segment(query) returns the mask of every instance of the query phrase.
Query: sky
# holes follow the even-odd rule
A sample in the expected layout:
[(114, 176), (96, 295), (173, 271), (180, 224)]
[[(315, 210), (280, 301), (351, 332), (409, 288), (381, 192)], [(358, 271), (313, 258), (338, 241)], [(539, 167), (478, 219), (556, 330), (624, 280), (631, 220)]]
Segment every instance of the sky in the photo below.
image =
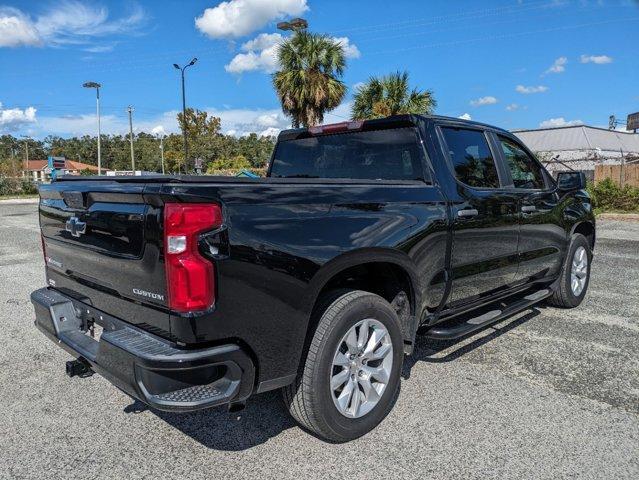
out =
[(48, 135), (92, 135), (96, 133), (95, 91), (81, 87), (87, 80), (101, 83), (102, 133), (127, 133), (128, 127), (127, 105), (133, 106), (134, 131), (177, 132), (176, 112), (181, 108), (180, 73), (172, 63), (185, 64), (197, 56), (197, 63), (186, 70), (186, 105), (221, 117), (223, 132), (239, 136), (254, 132), (267, 136), (291, 125), (282, 113), (271, 83), (271, 74), (276, 70), (275, 51), (288, 32), (277, 31), (276, 22), (300, 16), (308, 20), (310, 31), (327, 34), (343, 45), (348, 63), (343, 79), (349, 90), (342, 104), (324, 117), (327, 124), (348, 119), (354, 90), (371, 77), (406, 70), (413, 86), (434, 91), (438, 114), (473, 119), (509, 129), (580, 124), (606, 126), (611, 113), (623, 121), (628, 113), (639, 112), (639, 0), (395, 0), (330, 0), (124, 1), (22, 1), (0, 0), (0, 132), (43, 138)]

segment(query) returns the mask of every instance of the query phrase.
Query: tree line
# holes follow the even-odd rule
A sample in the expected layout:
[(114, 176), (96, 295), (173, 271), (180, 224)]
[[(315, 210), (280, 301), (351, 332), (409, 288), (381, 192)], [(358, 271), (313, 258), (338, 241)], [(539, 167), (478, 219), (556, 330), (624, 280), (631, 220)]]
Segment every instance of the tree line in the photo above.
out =
[[(269, 161), (274, 144), (274, 138), (259, 136), (255, 133), (239, 137), (220, 133), (220, 118), (211, 116), (206, 112), (187, 108), (186, 115), (186, 125), (189, 147), (189, 157), (202, 159), (204, 171), (214, 174), (216, 170), (232, 170), (247, 169), (263, 171)], [(68, 159), (92, 165), (97, 165), (97, 136), (88, 135), (66, 138), (50, 135), (41, 140), (20, 138), (8, 134), (0, 136), (0, 175), (15, 177), (20, 175), (28, 147), (29, 159), (45, 159), (49, 156), (62, 156)], [(128, 135), (101, 135), (101, 155), (103, 168), (113, 170), (131, 170), (130, 140)], [(161, 173), (161, 154), (159, 137), (145, 132), (134, 134), (134, 153), (136, 169)], [(184, 142), (182, 134), (170, 134), (163, 137), (165, 173), (177, 173), (185, 171), (183, 150)], [(177, 117), (181, 127), (183, 124), (181, 112)], [(186, 170), (191, 172), (192, 162)]]

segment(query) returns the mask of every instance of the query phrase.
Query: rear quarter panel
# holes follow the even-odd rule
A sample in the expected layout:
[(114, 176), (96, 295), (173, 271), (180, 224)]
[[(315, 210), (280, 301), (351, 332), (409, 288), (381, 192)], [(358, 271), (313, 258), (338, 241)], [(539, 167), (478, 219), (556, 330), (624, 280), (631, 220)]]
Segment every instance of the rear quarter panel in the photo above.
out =
[(229, 257), (216, 262), (217, 300), (215, 310), (201, 318), (171, 316), (171, 333), (187, 342), (212, 342), (235, 338), (247, 344), (258, 358), (258, 377), (260, 382), (286, 377), (296, 373), (307, 329), (309, 316), (318, 293), (332, 275), (366, 257), (403, 264), (419, 284), (414, 286), (417, 291), (426, 291), (417, 307), (437, 305), (443, 293), (443, 283), (435, 285), (433, 279), (442, 278), (447, 238), (446, 206), (437, 188), (420, 182), (392, 184), (377, 182), (366, 184), (324, 184), (286, 185), (265, 183), (229, 186), (164, 186), (161, 194), (187, 201), (219, 201), (223, 206), (229, 245)]

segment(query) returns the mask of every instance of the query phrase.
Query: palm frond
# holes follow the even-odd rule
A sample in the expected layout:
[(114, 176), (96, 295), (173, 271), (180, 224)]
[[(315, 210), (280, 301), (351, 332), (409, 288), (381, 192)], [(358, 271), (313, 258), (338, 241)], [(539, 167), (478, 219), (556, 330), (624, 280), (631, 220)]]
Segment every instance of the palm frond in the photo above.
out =
[(359, 87), (354, 96), (354, 100), (351, 114), (352, 118), (360, 120), (378, 118), (399, 114), (429, 114), (433, 112), (437, 104), (432, 91), (428, 90), (422, 91), (415, 88), (410, 91), (409, 77), (408, 73), (399, 71), (387, 76), (379, 77), (371, 77), (365, 85)]

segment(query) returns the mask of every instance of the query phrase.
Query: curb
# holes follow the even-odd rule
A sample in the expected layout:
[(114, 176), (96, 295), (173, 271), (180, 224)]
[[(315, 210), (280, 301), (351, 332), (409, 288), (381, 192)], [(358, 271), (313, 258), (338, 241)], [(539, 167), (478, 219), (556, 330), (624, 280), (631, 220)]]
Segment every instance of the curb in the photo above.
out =
[(635, 222), (639, 222), (639, 214), (631, 213), (626, 214), (620, 213), (602, 213), (597, 216), (597, 219), (608, 220), (626, 221)]
[(39, 197), (35, 197), (37, 198), (18, 198), (4, 199), (0, 199), (0, 205), (5, 204), (17, 205), (26, 204), (38, 204), (39, 202)]

